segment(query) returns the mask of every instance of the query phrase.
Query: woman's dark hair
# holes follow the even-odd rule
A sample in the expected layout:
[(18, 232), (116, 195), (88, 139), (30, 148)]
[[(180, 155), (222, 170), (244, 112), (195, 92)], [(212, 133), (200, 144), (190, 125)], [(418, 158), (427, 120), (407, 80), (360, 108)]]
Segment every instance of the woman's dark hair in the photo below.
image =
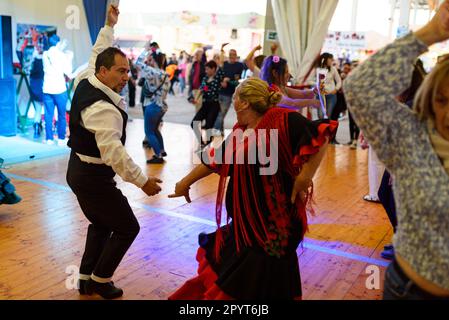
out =
[(321, 68), (325, 68), (329, 70), (330, 70), (330, 68), (327, 64), (328, 59), (332, 59), (335, 57), (331, 54), (326, 52), (322, 54), (321, 54), (318, 67)]
[(217, 69), (217, 67), (218, 67), (216, 62), (213, 60), (208, 61), (205, 65), (205, 67), (208, 67), (212, 69)]
[[(283, 59), (278, 56), (269, 56), (265, 58), (261, 69), (260, 78), (265, 81), (270, 85), (273, 84), (278, 85), (282, 85), (280, 82), (287, 68), (287, 60)], [(274, 76), (274, 72), (278, 76), (276, 77)]]
[(153, 60), (154, 60), (160, 69), (164, 69), (165, 71), (166, 65), (166, 61), (165, 54), (161, 53), (159, 53), (153, 52), (152, 55)]

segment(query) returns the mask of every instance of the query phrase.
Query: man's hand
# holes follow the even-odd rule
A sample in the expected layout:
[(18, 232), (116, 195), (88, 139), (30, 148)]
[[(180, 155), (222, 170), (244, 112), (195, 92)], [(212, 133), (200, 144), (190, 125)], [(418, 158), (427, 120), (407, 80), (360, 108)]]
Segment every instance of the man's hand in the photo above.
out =
[(142, 189), (148, 196), (152, 196), (157, 194), (161, 191), (161, 187), (157, 184), (163, 182), (159, 179), (154, 177), (149, 177), (146, 183), (142, 188)]
[(262, 47), (260, 44), (258, 45), (254, 48), (254, 51), (257, 51), (262, 49)]
[(109, 8), (106, 20), (106, 25), (110, 26), (112, 28), (117, 24), (118, 20), (119, 12), (120, 14), (118, 7), (111, 5)]
[(191, 203), (190, 194), (189, 196), (190, 185), (183, 180), (181, 180), (176, 184), (174, 193), (169, 195), (168, 197), (171, 198), (175, 198), (184, 196), (187, 202), (190, 203)]
[(221, 51), (223, 51), (225, 46), (226, 46), (230, 43), (223, 43), (221, 46)]

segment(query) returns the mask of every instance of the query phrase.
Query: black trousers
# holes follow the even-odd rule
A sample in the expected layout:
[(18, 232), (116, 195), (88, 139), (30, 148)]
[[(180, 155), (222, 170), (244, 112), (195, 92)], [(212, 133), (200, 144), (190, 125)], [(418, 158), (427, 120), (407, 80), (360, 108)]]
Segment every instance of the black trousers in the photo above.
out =
[(349, 117), (349, 121), (350, 137), (351, 141), (354, 140), (358, 140), (360, 132), (360, 130), (358, 126), (354, 120), (350, 111), (348, 111)]
[(137, 220), (126, 198), (117, 187), (113, 178), (115, 174), (110, 166), (103, 165), (89, 164), (81, 161), (77, 155), (72, 151), (69, 162), (67, 174), (67, 182), (74, 193), (85, 216), (91, 223), (88, 228), (85, 250), (81, 261), (80, 270), (81, 274), (89, 275), (93, 273), (96, 277), (107, 278), (112, 277), (116, 269), (139, 232), (140, 228)]
[(128, 82), (129, 96), (129, 105), (130, 107), (134, 107), (135, 106), (136, 90), (136, 86), (130, 81)]
[(378, 197), (384, 208), (387, 214), (395, 233), (397, 226), (397, 219), (395, 202), (393, 190), (392, 186), (390, 184), (390, 176), (389, 172), (385, 169), (382, 179), (378, 192)]
[(200, 142), (202, 143), (201, 131), (197, 132), (197, 128), (194, 126), (194, 122), (200, 122), (205, 120), (205, 124), (204, 129), (212, 129), (214, 126), (214, 124), (220, 110), (220, 105), (218, 101), (203, 101), (202, 106), (198, 111), (191, 122), (191, 126)]

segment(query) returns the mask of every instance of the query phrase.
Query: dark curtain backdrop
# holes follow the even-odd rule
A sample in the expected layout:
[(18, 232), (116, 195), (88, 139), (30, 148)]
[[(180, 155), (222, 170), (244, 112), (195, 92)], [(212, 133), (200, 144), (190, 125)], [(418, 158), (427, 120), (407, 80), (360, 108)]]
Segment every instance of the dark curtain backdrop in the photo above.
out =
[(100, 30), (105, 24), (107, 5), (107, 0), (83, 0), (84, 7), (87, 19), (92, 44), (94, 44), (96, 40), (98, 34)]

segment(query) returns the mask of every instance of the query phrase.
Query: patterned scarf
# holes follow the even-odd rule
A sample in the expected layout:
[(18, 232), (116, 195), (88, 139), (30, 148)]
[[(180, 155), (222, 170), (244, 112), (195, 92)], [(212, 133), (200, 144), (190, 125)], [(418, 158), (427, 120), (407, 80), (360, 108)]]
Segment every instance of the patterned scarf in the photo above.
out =
[[(310, 203), (313, 189), (309, 191), (304, 204), (298, 197), (295, 205), (289, 208), (285, 205), (290, 197), (283, 193), (279, 172), (270, 176), (261, 176), (264, 189), (267, 195), (255, 194), (256, 186), (256, 178), (250, 164), (243, 164), (233, 165), (223, 164), (220, 170), (220, 181), (217, 195), (216, 212), (217, 229), (216, 236), (215, 258), (218, 263), (220, 259), (220, 253), (223, 242), (222, 231), (220, 227), (224, 194), (225, 194), (226, 178), (230, 175), (234, 175), (233, 194), (233, 230), (226, 230), (234, 233), (238, 251), (243, 246), (253, 246), (252, 238), (269, 254), (278, 256), (284, 254), (282, 249), (287, 243), (291, 219), (298, 219), (303, 224), (301, 239), (307, 228), (307, 221), (306, 208)], [(225, 152), (230, 158), (237, 159), (248, 155), (248, 150), (252, 150), (257, 142), (260, 134), (259, 129), (267, 129), (265, 138), (268, 150), (270, 136), (269, 129), (278, 129), (278, 140), (277, 147), (279, 166), (294, 179), (303, 163), (291, 152), (288, 130), (288, 113), (293, 111), (279, 108), (272, 108), (264, 116), (255, 130), (255, 134), (247, 138), (243, 142), (231, 144), (232, 148), (226, 147)], [(257, 204), (260, 197), (264, 197), (270, 210), (269, 217)], [(246, 130), (237, 124), (234, 128), (231, 139), (234, 138), (236, 130)], [(250, 207), (251, 202), (256, 204), (254, 209)], [(281, 250), (272, 250), (277, 247)]]

